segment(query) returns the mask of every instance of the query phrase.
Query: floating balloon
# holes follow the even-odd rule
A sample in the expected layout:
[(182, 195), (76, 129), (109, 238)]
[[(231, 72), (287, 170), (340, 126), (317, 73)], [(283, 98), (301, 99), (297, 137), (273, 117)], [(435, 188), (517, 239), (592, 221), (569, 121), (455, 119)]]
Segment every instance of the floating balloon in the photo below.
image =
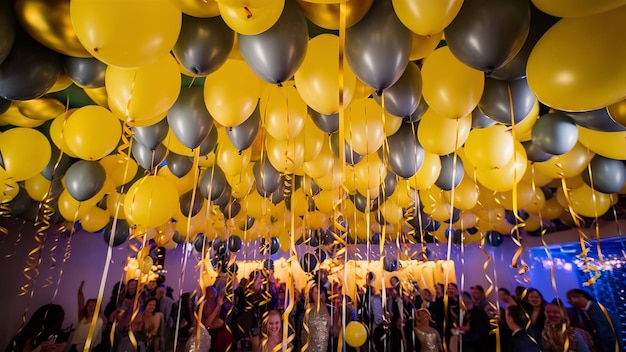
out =
[(354, 99), (346, 113), (344, 124), (345, 131), (349, 131), (345, 135), (346, 141), (356, 152), (362, 155), (370, 154), (378, 150), (383, 144), (385, 137), (385, 132), (384, 130), (385, 124), (382, 117), (382, 110), (373, 99)]
[(455, 19), (444, 29), (447, 44), (454, 55), (461, 61), (467, 65), (478, 70), (489, 72), (494, 71), (509, 61), (519, 52), (527, 38), (530, 26), (530, 8), (527, 0), (515, 0), (502, 2), (495, 0), (465, 0)]
[(87, 88), (99, 88), (105, 86), (105, 74), (107, 65), (100, 61), (94, 58), (85, 58), (66, 56), (64, 59), (63, 64), (66, 73), (71, 79), (75, 83), (79, 86)]
[(0, 65), (9, 53), (13, 45), (15, 39), (16, 29), (16, 23), (11, 3), (7, 2), (2, 2), (0, 5), (0, 33), (3, 33), (0, 37)]
[(367, 330), (364, 324), (360, 322), (356, 321), (351, 321), (353, 322), (348, 323), (346, 327), (346, 342), (352, 347), (358, 348), (366, 343), (368, 335)]
[(259, 3), (251, 4), (247, 1), (241, 0), (226, 0), (217, 2), (220, 14), (229, 27), (238, 33), (249, 35), (254, 35), (264, 32), (273, 26), (279, 18), (285, 5), (285, 0), (272, 0), (264, 1)]
[(410, 117), (417, 107), (421, 99), (422, 83), (421, 73), (417, 65), (410, 61), (403, 73), (395, 83), (383, 91), (382, 95), (375, 94), (374, 97), (378, 104), (382, 106), (381, 101), (384, 97), (384, 110), (393, 115), (404, 118)]
[(452, 21), (457, 15), (463, 3), (461, 0), (447, 0), (434, 3), (429, 1), (417, 0), (392, 0), (393, 7), (401, 22), (413, 32), (423, 36), (432, 35), (443, 31)]
[(527, 154), (528, 160), (534, 162), (541, 162), (546, 161), (553, 157), (553, 155), (545, 152), (537, 146), (531, 141), (523, 141), (522, 144)]
[(115, 224), (111, 224), (106, 227), (103, 239), (106, 244), (112, 247), (116, 247), (125, 243), (128, 239), (130, 235), (130, 230), (129, 226), (127, 222), (123, 220), (116, 220)]
[(339, 118), (338, 113), (332, 114), (322, 114), (316, 111), (309, 107), (308, 108), (308, 113), (317, 127), (323, 131), (329, 134), (338, 131), (339, 127)]
[(593, 189), (584, 183), (583, 185), (573, 190), (569, 194), (569, 199), (571, 206), (576, 214), (592, 218), (596, 218), (602, 215), (608, 211), (612, 205), (611, 200), (611, 196)]
[(136, 141), (140, 143), (145, 147), (152, 150), (157, 148), (165, 139), (168, 133), (169, 126), (166, 118), (165, 118), (154, 124), (142, 127), (132, 127), (133, 137)]
[(420, 143), (426, 151), (441, 155), (451, 154), (457, 149), (464, 144), (468, 137), (471, 128), (472, 116), (469, 114), (462, 118), (457, 120), (449, 119), (442, 116), (430, 108), (424, 115), (420, 121), (418, 127), (418, 138)]
[(143, 226), (147, 228), (159, 226), (170, 220), (174, 214), (179, 203), (179, 197), (178, 192), (170, 180), (162, 176), (145, 176), (133, 184), (128, 191), (124, 204), (124, 213), (129, 222), (138, 226)]
[(229, 237), (228, 242), (228, 247), (229, 251), (235, 253), (239, 251), (241, 249), (242, 245), (242, 241), (240, 237), (236, 235), (233, 235)]
[(484, 128), (471, 130), (465, 144), (465, 154), (471, 164), (478, 168), (487, 169), (498, 168), (504, 166), (513, 157), (514, 149), (514, 140), (508, 126), (497, 124)]
[(269, 135), (278, 140), (285, 140), (293, 138), (302, 132), (307, 114), (307, 106), (298, 93), (293, 81), (288, 81), (281, 85), (273, 85), (266, 88), (263, 94), (259, 105), (264, 128)]
[(581, 143), (577, 143), (570, 151), (562, 155), (555, 156), (544, 162), (535, 162), (534, 165), (536, 171), (546, 176), (553, 178), (571, 178), (576, 176), (583, 172), (595, 154), (589, 150)]
[(295, 2), (287, 1), (278, 20), (266, 31), (253, 35), (238, 34), (238, 41), (240, 52), (252, 70), (261, 78), (267, 82), (274, 84), (280, 83), (290, 79), (299, 67), (304, 59), (308, 43), (308, 29), (306, 19)]
[(139, 143), (134, 143), (132, 146), (132, 154), (134, 158), (141, 167), (147, 170), (152, 170), (159, 165), (165, 160), (168, 151), (166, 147), (162, 144), (151, 150), (145, 147)]
[(387, 141), (388, 145), (388, 158), (382, 158), (386, 161), (389, 167), (394, 173), (403, 178), (408, 178), (414, 175), (421, 168), (424, 157), (424, 150), (420, 144), (416, 136), (417, 132), (416, 126), (412, 124), (403, 124), (395, 134), (389, 137)]
[(504, 235), (498, 232), (494, 231), (488, 231), (485, 235), (486, 240), (491, 246), (496, 247), (500, 246), (504, 241)]
[(181, 30), (172, 52), (176, 58), (189, 74), (203, 76), (212, 73), (224, 64), (233, 46), (235, 34), (226, 24), (220, 16), (209, 18), (196, 18), (201, 16), (194, 17), (183, 14)]
[(305, 253), (301, 258), (299, 263), (300, 263), (301, 268), (306, 272), (310, 273), (316, 270), (318, 263), (316, 256), (312, 253)]
[(485, 78), (485, 85), (482, 97), (477, 107), (489, 118), (498, 122), (509, 125), (521, 122), (532, 110), (537, 100), (528, 85), (527, 81), (523, 78), (512, 81), (502, 81), (490, 78)]
[(411, 48), (412, 40), (410, 31), (401, 23), (396, 14), (391, 3), (387, 1), (374, 1), (373, 5), (363, 19), (353, 26), (346, 30), (345, 57), (351, 68), (361, 81), (378, 90), (388, 88), (398, 80), (404, 71), (407, 65)]
[(182, 177), (186, 175), (191, 170), (193, 166), (193, 162), (191, 161), (189, 157), (181, 155), (175, 153), (170, 151), (171, 152), (167, 153), (166, 160), (167, 165), (172, 174), (178, 177)]
[(214, 166), (205, 170), (202, 174), (199, 183), (199, 187), (200, 191), (204, 198), (208, 199), (212, 201), (216, 200), (221, 194), (228, 184), (227, 185), (226, 177), (222, 170), (218, 166)]
[(253, 171), (256, 183), (258, 189), (265, 193), (272, 193), (277, 190), (282, 183), (283, 179), (279, 172), (274, 168), (267, 158), (263, 158), (254, 164)]
[(408, 123), (413, 123), (419, 121), (424, 114), (425, 114), (429, 107), (425, 100), (426, 99), (421, 98), (414, 112), (408, 117), (404, 118), (403, 122)]
[[(192, 189), (192, 191), (187, 192), (180, 197), (180, 210), (182, 214), (186, 217), (192, 217), (198, 214), (202, 209), (204, 205), (204, 198), (200, 197), (200, 195), (196, 193)], [(191, 201), (193, 197), (193, 202)]]
[(80, 202), (85, 201), (95, 196), (100, 192), (106, 180), (106, 171), (100, 163), (95, 161), (91, 161), (79, 160), (70, 166), (65, 175), (65, 187), (72, 197)]
[(89, 105), (78, 109), (66, 118), (62, 136), (70, 151), (74, 154), (85, 160), (99, 160), (115, 149), (121, 137), (121, 128), (120, 121), (108, 110), (102, 107), (94, 105)]
[(590, 171), (588, 172), (583, 171), (581, 174), (583, 181), (597, 191), (608, 194), (616, 193), (620, 191), (626, 181), (626, 167), (623, 161), (612, 159), (597, 155), (590, 161)]
[(34, 129), (17, 127), (8, 130), (0, 134), (0, 166), (6, 171), (6, 175), (16, 181), (26, 180), (41, 172), (49, 162), (51, 157), (51, 147), (47, 138), (40, 132)]
[(458, 156), (454, 155), (449, 155), (445, 156), (441, 156), (441, 170), (439, 176), (435, 182), (435, 185), (443, 190), (450, 190), (457, 187), (462, 180), (464, 176), (464, 171), (463, 164), (461, 160)]
[(539, 8), (543, 12), (550, 14), (554, 16), (567, 18), (572, 17), (581, 17), (594, 15), (612, 10), (624, 5), (622, 1), (614, 1), (616, 0), (589, 3), (585, 1), (575, 0), (556, 1), (542, 0), (533, 0), (533, 4)]
[(584, 112), (566, 113), (567, 116), (571, 117), (577, 125), (593, 130), (607, 132), (619, 132), (626, 131), (626, 128), (617, 122), (615, 120), (611, 115), (608, 106), (600, 109)]
[(172, 3), (178, 8), (185, 14), (195, 17), (203, 18), (219, 16), (219, 9), (215, 0), (205, 0), (201, 1), (193, 0), (172, 0)]
[(540, 117), (535, 123), (532, 128), (532, 142), (540, 149), (547, 153), (555, 155), (561, 155), (566, 153), (572, 149), (576, 144), (578, 140), (578, 131), (576, 125), (572, 119), (561, 113), (550, 113)]
[[(166, 56), (175, 44), (181, 28), (181, 12), (168, 0), (158, 0), (147, 3), (139, 0), (128, 1), (124, 3), (122, 8), (116, 3), (104, 0), (79, 0), (70, 2), (70, 12), (71, 22), (78, 38), (90, 54), (108, 65), (127, 68), (134, 68), (154, 63)], [(115, 18), (115, 23), (111, 22), (111, 18)]]
[(167, 116), (167, 121), (170, 128), (179, 141), (190, 149), (194, 149), (200, 145), (202, 141), (206, 138), (213, 127), (213, 118), (206, 108), (203, 91), (202, 87), (192, 87), (188, 88), (182, 88), (176, 102), (169, 108)]

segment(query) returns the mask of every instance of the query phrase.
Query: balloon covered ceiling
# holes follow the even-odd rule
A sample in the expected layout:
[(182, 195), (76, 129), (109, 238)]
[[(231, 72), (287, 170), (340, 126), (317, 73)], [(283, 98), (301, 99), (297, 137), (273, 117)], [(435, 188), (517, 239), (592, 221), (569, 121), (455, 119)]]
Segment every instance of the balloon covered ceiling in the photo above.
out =
[(295, 242), (320, 240), (359, 243), (436, 241), (501, 243), (508, 236), (542, 235), (565, 226), (586, 227), (598, 218), (622, 215), (617, 206), (626, 181), (626, 1), (622, 0), (507, 0), (353, 0), (347, 1), (243, 0), (5, 0), (0, 3), (0, 172), (4, 213), (45, 223), (80, 223), (87, 232), (102, 231), (112, 246), (124, 243), (130, 234), (144, 234), (166, 249), (198, 237), (227, 239), (235, 252), (243, 241), (261, 238), (286, 250)]

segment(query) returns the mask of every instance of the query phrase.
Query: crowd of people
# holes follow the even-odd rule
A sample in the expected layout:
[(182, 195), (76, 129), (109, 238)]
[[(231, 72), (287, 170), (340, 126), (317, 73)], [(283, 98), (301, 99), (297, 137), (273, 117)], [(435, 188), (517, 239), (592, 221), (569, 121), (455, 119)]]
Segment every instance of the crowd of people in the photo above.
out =
[[(60, 305), (50, 304), (39, 308), (9, 344), (6, 351), (41, 351), (46, 352), (83, 351), (89, 336), (91, 351), (137, 351), (154, 352), (181, 351), (279, 351), (284, 345), (294, 351), (405, 352), (483, 352), (496, 350), (518, 352), (619, 352), (623, 350), (619, 321), (586, 291), (578, 288), (569, 289), (566, 295), (568, 306), (558, 298), (547, 303), (540, 291), (534, 288), (517, 287), (513, 294), (506, 288), (498, 288), (498, 301), (489, 301), (481, 285), (471, 286), (470, 290), (460, 292), (455, 283), (437, 284), (433, 289), (421, 287), (415, 282), (391, 276), (389, 288), (376, 289), (376, 273), (368, 272), (364, 286), (359, 288), (354, 300), (345, 294), (341, 284), (330, 280), (327, 270), (321, 269), (313, 275), (305, 288), (288, 290), (285, 283), (276, 279), (271, 268), (256, 270), (239, 281), (222, 272), (213, 284), (201, 291), (182, 294), (176, 302), (172, 297), (172, 289), (165, 285), (163, 277), (140, 286), (136, 280), (116, 284), (103, 312), (96, 312), (96, 299), (84, 300), (82, 282), (78, 291), (79, 321), (76, 329), (63, 333), (64, 310)], [(367, 341), (361, 346), (351, 346), (343, 328), (353, 320), (362, 323), (367, 332)]]

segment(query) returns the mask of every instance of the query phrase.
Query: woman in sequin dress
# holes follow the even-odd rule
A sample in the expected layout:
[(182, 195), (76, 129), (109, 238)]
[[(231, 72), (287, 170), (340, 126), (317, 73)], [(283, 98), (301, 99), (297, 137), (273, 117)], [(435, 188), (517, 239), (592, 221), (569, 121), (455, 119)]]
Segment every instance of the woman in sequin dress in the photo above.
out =
[(318, 285), (312, 285), (309, 291), (309, 306), (310, 310), (307, 315), (306, 312), (304, 324), (308, 329), (308, 335), (305, 328), (302, 335), (302, 345), (306, 344), (308, 340), (308, 347), (305, 351), (314, 352), (326, 352), (328, 349), (331, 317), (325, 303), (324, 291), (319, 289)]
[(415, 322), (414, 330), (420, 346), (420, 352), (443, 352), (442, 340), (438, 332), (429, 325), (433, 321), (429, 311), (424, 308), (419, 308), (415, 314)]

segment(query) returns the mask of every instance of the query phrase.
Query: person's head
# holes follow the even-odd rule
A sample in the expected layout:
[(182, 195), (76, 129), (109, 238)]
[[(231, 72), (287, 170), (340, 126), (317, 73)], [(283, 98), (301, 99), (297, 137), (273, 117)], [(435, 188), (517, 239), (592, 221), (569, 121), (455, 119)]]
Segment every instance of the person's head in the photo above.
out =
[(498, 291), (498, 298), (503, 302), (508, 302), (511, 298), (511, 294), (509, 290), (505, 288), (499, 288)]
[(392, 276), (390, 279), (391, 286), (396, 289), (398, 289), (400, 284), (400, 279), (396, 276)]
[(465, 291), (463, 291), (461, 297), (462, 300), (466, 310), (471, 310), (474, 306), (472, 298), (472, 296), (469, 292)]
[(560, 306), (554, 303), (549, 303), (545, 305), (544, 312), (547, 321), (552, 324), (560, 324), (566, 322), (566, 315), (565, 311), (562, 306)]
[(157, 304), (157, 302), (156, 298), (152, 297), (145, 301), (144, 306), (144, 312), (153, 313), (155, 312)]
[(95, 314), (95, 310), (97, 302), (97, 300), (95, 299), (88, 299), (85, 304), (84, 308), (83, 309), (83, 314), (85, 317), (90, 318)]
[(309, 298), (311, 303), (318, 304), (316, 303), (321, 302), (323, 303), (326, 299), (324, 290), (322, 290), (320, 286), (316, 284), (315, 284), (310, 287), (309, 292)]
[[(33, 334), (33, 338), (37, 332), (55, 332), (60, 331), (63, 323), (65, 313), (61, 305), (54, 304), (46, 304), (37, 309), (33, 314), (26, 325), (23, 330), (29, 334)], [(42, 337), (47, 339), (47, 335)]]
[(420, 291), (420, 294), (423, 301), (430, 302), (433, 300), (433, 296), (431, 291), (427, 288), (425, 288)]
[(525, 329), (529, 321), (529, 317), (521, 306), (517, 305), (509, 305), (506, 309), (506, 322), (510, 329), (514, 331), (520, 329), (520, 328)]
[(540, 309), (544, 306), (546, 302), (543, 297), (543, 296), (540, 292), (540, 291), (534, 288), (527, 289), (527, 293), (525, 297), (525, 301), (531, 306), (534, 308)]
[(440, 283), (437, 283), (435, 286), (435, 293), (437, 297), (440, 297), (444, 295), (445, 288), (444, 284)]
[(456, 284), (454, 283), (448, 283), (447, 288), (447, 292), (448, 296), (457, 297), (459, 293), (458, 292), (458, 288)]
[(157, 286), (157, 284), (156, 280), (150, 280), (146, 285), (146, 289), (149, 291), (153, 291)]
[(421, 308), (416, 311), (415, 315), (416, 317), (415, 318), (417, 322), (422, 324), (427, 325), (434, 322), (430, 313), (428, 310), (429, 309)]
[(158, 286), (155, 293), (155, 298), (157, 298), (157, 300), (160, 300), (164, 298), (166, 294), (166, 288), (163, 286)]
[(484, 299), (485, 298), (485, 294), (484, 289), (481, 285), (475, 285), (471, 287), (471, 291), (472, 299), (476, 302), (478, 302)]
[(577, 289), (572, 289), (567, 292), (566, 296), (569, 303), (575, 308), (582, 309), (586, 307), (589, 301), (593, 300), (593, 297), (587, 292), (581, 289), (575, 288)]
[(280, 336), (281, 334), (282, 323), (281, 320), (281, 315), (279, 311), (277, 310), (272, 310), (268, 312), (267, 329), (267, 333), (270, 337), (273, 336)]
[(523, 295), (524, 297), (524, 291), (525, 293), (526, 289), (524, 286), (519, 285), (515, 287), (515, 295), (518, 299), (522, 299)]
[(129, 279), (126, 286), (126, 296), (131, 298), (135, 296), (137, 291), (138, 283), (139, 282), (135, 279)]
[(366, 284), (369, 285), (373, 282), (375, 278), (375, 274), (372, 272), (368, 272), (366, 275)]

